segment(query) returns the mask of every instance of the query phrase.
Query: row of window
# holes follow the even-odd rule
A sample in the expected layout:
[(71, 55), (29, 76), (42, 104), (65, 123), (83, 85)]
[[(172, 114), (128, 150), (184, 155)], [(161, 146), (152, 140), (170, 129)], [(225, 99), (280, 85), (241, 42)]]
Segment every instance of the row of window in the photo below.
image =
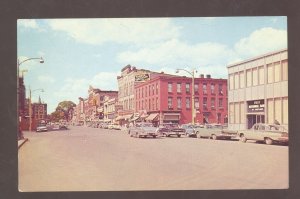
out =
[(125, 84), (120, 86), (119, 89), (119, 97), (122, 97), (127, 96), (133, 94), (134, 86), (134, 82), (128, 82), (130, 83), (125, 83)]
[[(185, 83), (185, 91), (186, 93), (190, 93), (191, 92), (191, 88), (190, 83)], [(182, 93), (182, 83), (177, 83), (176, 89), (177, 93)], [(172, 82), (168, 82), (168, 91), (169, 93), (173, 92), (173, 84)], [(211, 94), (215, 94), (216, 92), (215, 88), (215, 84), (210, 84), (210, 90)], [(207, 85), (208, 84), (204, 83), (202, 85), (203, 94), (207, 94)], [(223, 94), (223, 86), (224, 85), (220, 84), (218, 86), (218, 92), (219, 94)], [(194, 89), (195, 89), (194, 93), (199, 93), (199, 84), (197, 83), (194, 84)]]
[[(282, 98), (268, 99), (266, 104), (267, 112), (266, 111), (267, 117), (267, 121), (265, 122), (272, 124), (276, 119), (280, 124), (284, 124), (284, 125), (288, 124), (288, 98), (286, 97)], [(244, 102), (241, 102), (237, 103), (229, 103), (229, 122), (238, 124), (240, 123), (244, 123), (246, 122), (245, 117), (245, 106)]]
[(147, 109), (150, 111), (151, 110), (157, 110), (159, 109), (158, 102), (158, 98), (151, 98), (153, 99), (145, 100), (144, 100), (136, 102), (136, 106), (138, 110), (142, 110)]
[(140, 88), (136, 89), (136, 96), (138, 96), (140, 98), (146, 96), (144, 97), (155, 95), (155, 94), (158, 95), (159, 91), (158, 84), (157, 82), (155, 86), (155, 84), (150, 85)]
[[(281, 62), (277, 62), (270, 64), (269, 63), (266, 67), (267, 76), (265, 78), (265, 70), (264, 66), (261, 66), (246, 70), (247, 71), (242, 71), (232, 74), (229, 75), (229, 89), (231, 90), (236, 89), (253, 86), (262, 85), (266, 83), (271, 83), (282, 81), (287, 81), (288, 79), (288, 64), (287, 60), (285, 60)], [(266, 82), (265, 81), (266, 78)]]
[[(186, 109), (190, 109), (191, 107), (191, 99), (190, 97), (186, 97), (185, 100), (185, 105)], [(182, 109), (182, 99), (181, 97), (177, 97), (177, 109)], [(195, 99), (194, 104), (196, 109), (199, 109), (200, 107), (200, 102), (198, 97), (195, 97)], [(168, 97), (168, 108), (173, 108), (173, 97)], [(203, 99), (203, 109), (207, 109), (208, 108), (207, 99), (205, 96)], [(219, 108), (223, 108), (223, 99), (221, 98), (219, 98), (218, 102), (218, 106)], [(215, 98), (211, 98), (211, 107), (212, 109), (216, 107), (215, 104)]]

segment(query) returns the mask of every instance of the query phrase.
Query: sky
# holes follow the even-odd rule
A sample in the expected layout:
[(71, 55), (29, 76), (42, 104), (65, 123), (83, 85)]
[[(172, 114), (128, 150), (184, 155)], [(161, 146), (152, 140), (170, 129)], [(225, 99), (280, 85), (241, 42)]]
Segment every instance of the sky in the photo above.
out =
[[(78, 105), (78, 97), (87, 98), (89, 86), (103, 90), (118, 90), (117, 78), (123, 67), (129, 64), (138, 68), (174, 74), (177, 68), (190, 70), (194, 68), (198, 71), (197, 75), (204, 74), (209, 74), (214, 78), (222, 78), (227, 79), (227, 65), (275, 51), (287, 48), (287, 17), (272, 16), (268, 17), (191, 17), (169, 18), (122, 18), (46, 19), (18, 19), (17, 24), (17, 58), (21, 62), (29, 58), (36, 58), (43, 57), (44, 63), (40, 64), (38, 58), (23, 63), (19, 66), (20, 76), (23, 72), (26, 89), (26, 96), (29, 97), (29, 87), (32, 91), (32, 101), (36, 103), (40, 95), (42, 101), (48, 105), (48, 114), (52, 113), (60, 101), (71, 100)], [(189, 76), (183, 70), (179, 75)], [(39, 92), (41, 88), (45, 92)]]

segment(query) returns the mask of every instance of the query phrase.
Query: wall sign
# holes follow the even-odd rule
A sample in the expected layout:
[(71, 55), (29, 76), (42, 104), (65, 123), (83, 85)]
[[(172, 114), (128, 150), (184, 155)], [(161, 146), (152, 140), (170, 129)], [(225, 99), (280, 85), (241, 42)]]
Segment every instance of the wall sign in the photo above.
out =
[(257, 112), (264, 112), (265, 104), (264, 105), (264, 100), (252, 100), (254, 101), (249, 101), (247, 102), (248, 108), (248, 113)]
[(139, 74), (135, 76), (135, 81), (139, 81), (138, 82), (142, 81), (146, 81), (150, 79), (150, 75), (146, 73), (147, 74)]

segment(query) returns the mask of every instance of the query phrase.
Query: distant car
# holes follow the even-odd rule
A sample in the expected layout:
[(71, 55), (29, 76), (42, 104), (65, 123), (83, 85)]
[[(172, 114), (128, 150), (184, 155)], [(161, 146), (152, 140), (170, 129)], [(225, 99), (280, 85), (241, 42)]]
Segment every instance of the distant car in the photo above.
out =
[(181, 127), (186, 130), (185, 131), (186, 136), (191, 137), (197, 137), (197, 135), (203, 126), (190, 124), (185, 124), (181, 125)]
[(155, 138), (158, 136), (158, 129), (155, 127), (154, 127), (152, 123), (137, 123), (133, 126), (129, 127), (128, 131), (131, 137), (138, 137), (136, 138), (145, 137), (150, 137), (148, 136)]
[(121, 130), (121, 126), (117, 124), (113, 124), (113, 127), (111, 127), (115, 130)]
[(68, 130), (68, 127), (65, 125), (60, 125), (59, 128), (59, 130)]
[(230, 131), (225, 128), (220, 124), (206, 124), (199, 132), (197, 136), (199, 138), (206, 138), (204, 137), (215, 140), (220, 139), (232, 139), (236, 137), (237, 136), (237, 132), (235, 131)]
[(240, 137), (240, 141), (245, 142), (248, 140), (262, 141), (266, 143), (267, 145), (271, 145), (275, 143), (279, 143), (288, 144), (289, 139), (288, 135), (288, 131), (284, 126), (280, 125), (271, 124), (257, 123), (258, 124), (254, 124), (252, 128), (248, 130), (243, 130), (238, 132), (238, 136)]
[(40, 125), (42, 126), (38, 126), (36, 130), (36, 132), (44, 132), (48, 131), (48, 129), (46, 125)]
[(185, 129), (181, 128), (178, 124), (170, 123), (163, 123), (159, 125), (159, 133), (167, 137), (171, 137), (169, 136), (174, 135), (178, 137), (181, 137), (181, 135), (185, 135)]
[(113, 129), (114, 124), (113, 126), (113, 124), (108, 124), (107, 127), (109, 129)]

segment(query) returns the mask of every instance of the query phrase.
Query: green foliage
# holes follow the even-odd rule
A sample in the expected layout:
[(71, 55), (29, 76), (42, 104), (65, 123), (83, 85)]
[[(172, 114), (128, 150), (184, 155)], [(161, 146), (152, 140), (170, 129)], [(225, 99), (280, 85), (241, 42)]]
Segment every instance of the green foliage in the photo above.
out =
[(56, 108), (56, 110), (52, 113), (51, 114), (51, 121), (54, 122), (59, 122), (59, 120), (64, 119), (69, 120), (69, 111), (75, 107), (76, 107), (76, 104), (71, 101), (63, 101), (61, 102), (60, 102)]

